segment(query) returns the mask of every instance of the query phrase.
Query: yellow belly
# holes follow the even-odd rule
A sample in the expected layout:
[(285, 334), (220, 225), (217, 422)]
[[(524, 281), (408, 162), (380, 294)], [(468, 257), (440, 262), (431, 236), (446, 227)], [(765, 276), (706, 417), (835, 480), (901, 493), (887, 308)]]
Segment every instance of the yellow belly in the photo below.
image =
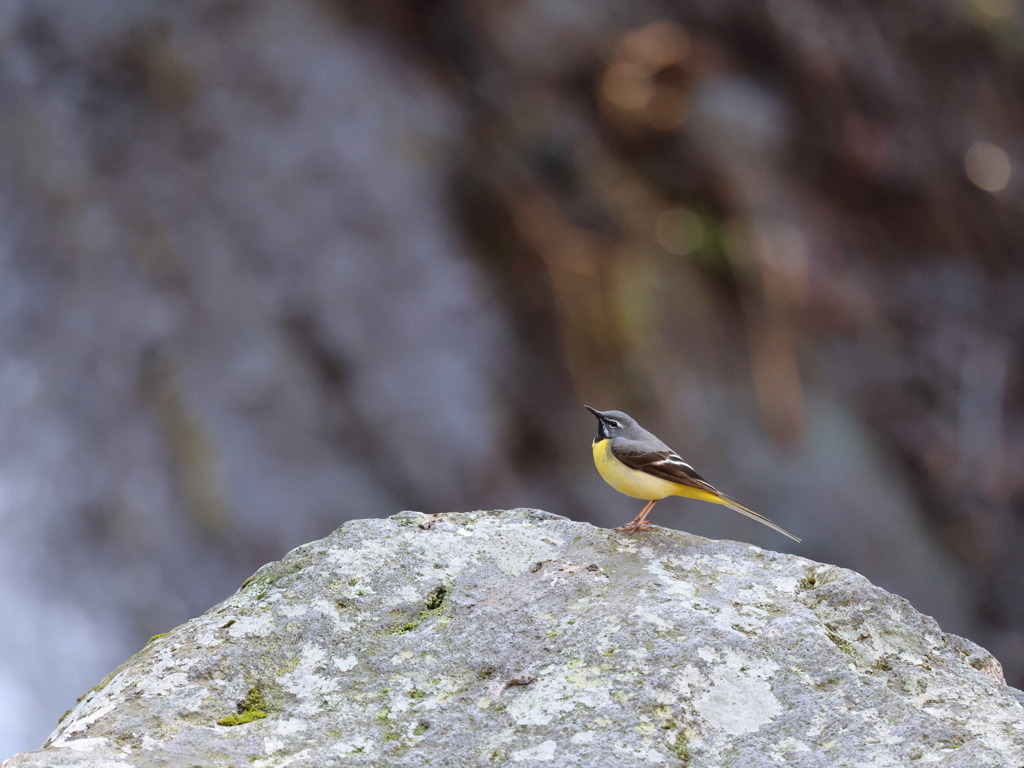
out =
[(617, 491), (635, 498), (647, 500), (662, 499), (678, 493), (679, 485), (628, 467), (612, 455), (610, 447), (610, 438), (594, 443), (592, 447), (595, 464), (602, 478)]
[(594, 442), (592, 447), (595, 464), (602, 478), (617, 491), (635, 498), (647, 500), (659, 500), (671, 496), (682, 496), (720, 504), (724, 502), (720, 498), (706, 491), (670, 481), (628, 467), (612, 455), (609, 439)]

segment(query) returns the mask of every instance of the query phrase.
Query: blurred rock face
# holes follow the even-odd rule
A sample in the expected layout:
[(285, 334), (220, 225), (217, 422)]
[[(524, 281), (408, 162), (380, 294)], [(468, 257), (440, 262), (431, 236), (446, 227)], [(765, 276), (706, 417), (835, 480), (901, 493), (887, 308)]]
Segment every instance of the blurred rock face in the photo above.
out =
[[(0, 656), (20, 660), (10, 688), (45, 695), (45, 707), (22, 707), (50, 720), (55, 694), (71, 699), (94, 683), (95, 668), (124, 656), (136, 639), (222, 596), (254, 563), (337, 525), (369, 504), (387, 510), (409, 505), (440, 510), (479, 495), (500, 463), (499, 377), (508, 343), (489, 291), (448, 223), (442, 192), (459, 116), (444, 97), (380, 43), (338, 26), (309, 5), (264, 3), (241, 9), (225, 3), (196, 14), (181, 8), (134, 10), (115, 4), (26, 8), (3, 19), (14, 49), (2, 84), (4, 164), (0, 418), (6, 424), (0, 446), (4, 576), (21, 587), (3, 597), (19, 631), (0, 640)], [(25, 739), (24, 724), (5, 717), (5, 740)], [(105, 7), (116, 27), (99, 24)]]
[[(1021, 499), (1021, 293), (1019, 187), (1008, 149), (1024, 124), (1011, 93), (1016, 69), (999, 54), (1007, 24), (978, 7), (908, 10), (896, 25), (874, 17), (882, 9), (834, 9), (781, 0), (759, 10), (720, 0), (663, 19), (620, 3), (207, 2), (198, 7), (111, 0), (72, 5), (49, 0), (0, 5), (0, 527), (0, 574), (17, 587), (0, 593), (0, 610), (17, 629), (0, 637), (0, 681), (14, 710), (0, 718), (0, 752), (35, 746), (76, 696), (148, 637), (219, 600), (254, 567), (368, 509), (441, 510), (535, 504), (607, 525), (627, 521), (637, 506), (605, 489), (588, 463), (592, 423), (578, 403), (629, 409), (721, 487), (805, 537), (802, 553), (857, 569), (995, 651), (1015, 681), (1024, 669), (1024, 634), (1014, 522)], [(657, 523), (779, 547), (785, 543), (717, 511), (682, 503), (657, 511)], [(895, 31), (909, 28), (936, 47), (912, 46)]]

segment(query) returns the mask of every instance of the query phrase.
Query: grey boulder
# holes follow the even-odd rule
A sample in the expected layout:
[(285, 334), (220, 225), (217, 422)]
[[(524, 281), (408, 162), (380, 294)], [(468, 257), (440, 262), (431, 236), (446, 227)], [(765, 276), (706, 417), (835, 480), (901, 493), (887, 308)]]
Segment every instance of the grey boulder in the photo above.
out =
[(230, 599), (150, 643), (82, 698), (60, 723), (41, 750), (13, 756), (1, 768), (61, 766), (449, 766), (493, 765), (642, 766), (1023, 766), (1024, 762), (1024, 696), (1004, 683), (998, 661), (972, 642), (942, 632), (935, 622), (854, 572), (729, 541), (714, 541), (662, 528), (627, 536), (531, 509), (435, 515), (406, 512), (387, 519), (358, 520), (261, 568)]

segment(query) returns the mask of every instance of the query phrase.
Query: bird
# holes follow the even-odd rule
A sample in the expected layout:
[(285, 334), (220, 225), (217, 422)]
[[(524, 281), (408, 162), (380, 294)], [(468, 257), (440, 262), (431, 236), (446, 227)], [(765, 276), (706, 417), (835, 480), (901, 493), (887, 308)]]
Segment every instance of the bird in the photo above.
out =
[(642, 427), (626, 413), (616, 410), (600, 411), (584, 405), (598, 419), (597, 434), (592, 445), (594, 462), (602, 478), (618, 492), (647, 502), (634, 520), (616, 529), (629, 533), (649, 529), (651, 523), (647, 518), (656, 502), (670, 496), (687, 497), (722, 505), (757, 521), (797, 542), (801, 540), (769, 519), (723, 494), (704, 479), (674, 451), (657, 437)]

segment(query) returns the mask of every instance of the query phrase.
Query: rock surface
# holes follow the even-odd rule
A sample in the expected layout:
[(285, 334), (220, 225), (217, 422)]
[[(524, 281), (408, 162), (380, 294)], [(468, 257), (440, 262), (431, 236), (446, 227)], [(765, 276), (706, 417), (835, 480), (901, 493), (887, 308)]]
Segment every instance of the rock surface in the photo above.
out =
[(224, 603), (151, 642), (79, 701), (40, 749), (4, 761), (3, 768), (59, 766), (169, 766), (482, 765), (489, 764), (619, 766), (1007, 766), (1024, 766), (1024, 695), (1004, 684), (999, 663), (972, 642), (942, 632), (935, 622), (854, 572), (729, 541), (714, 541), (659, 528), (645, 534), (623, 535), (532, 509), (430, 516), (406, 511), (391, 518), (354, 521), (262, 568)]

